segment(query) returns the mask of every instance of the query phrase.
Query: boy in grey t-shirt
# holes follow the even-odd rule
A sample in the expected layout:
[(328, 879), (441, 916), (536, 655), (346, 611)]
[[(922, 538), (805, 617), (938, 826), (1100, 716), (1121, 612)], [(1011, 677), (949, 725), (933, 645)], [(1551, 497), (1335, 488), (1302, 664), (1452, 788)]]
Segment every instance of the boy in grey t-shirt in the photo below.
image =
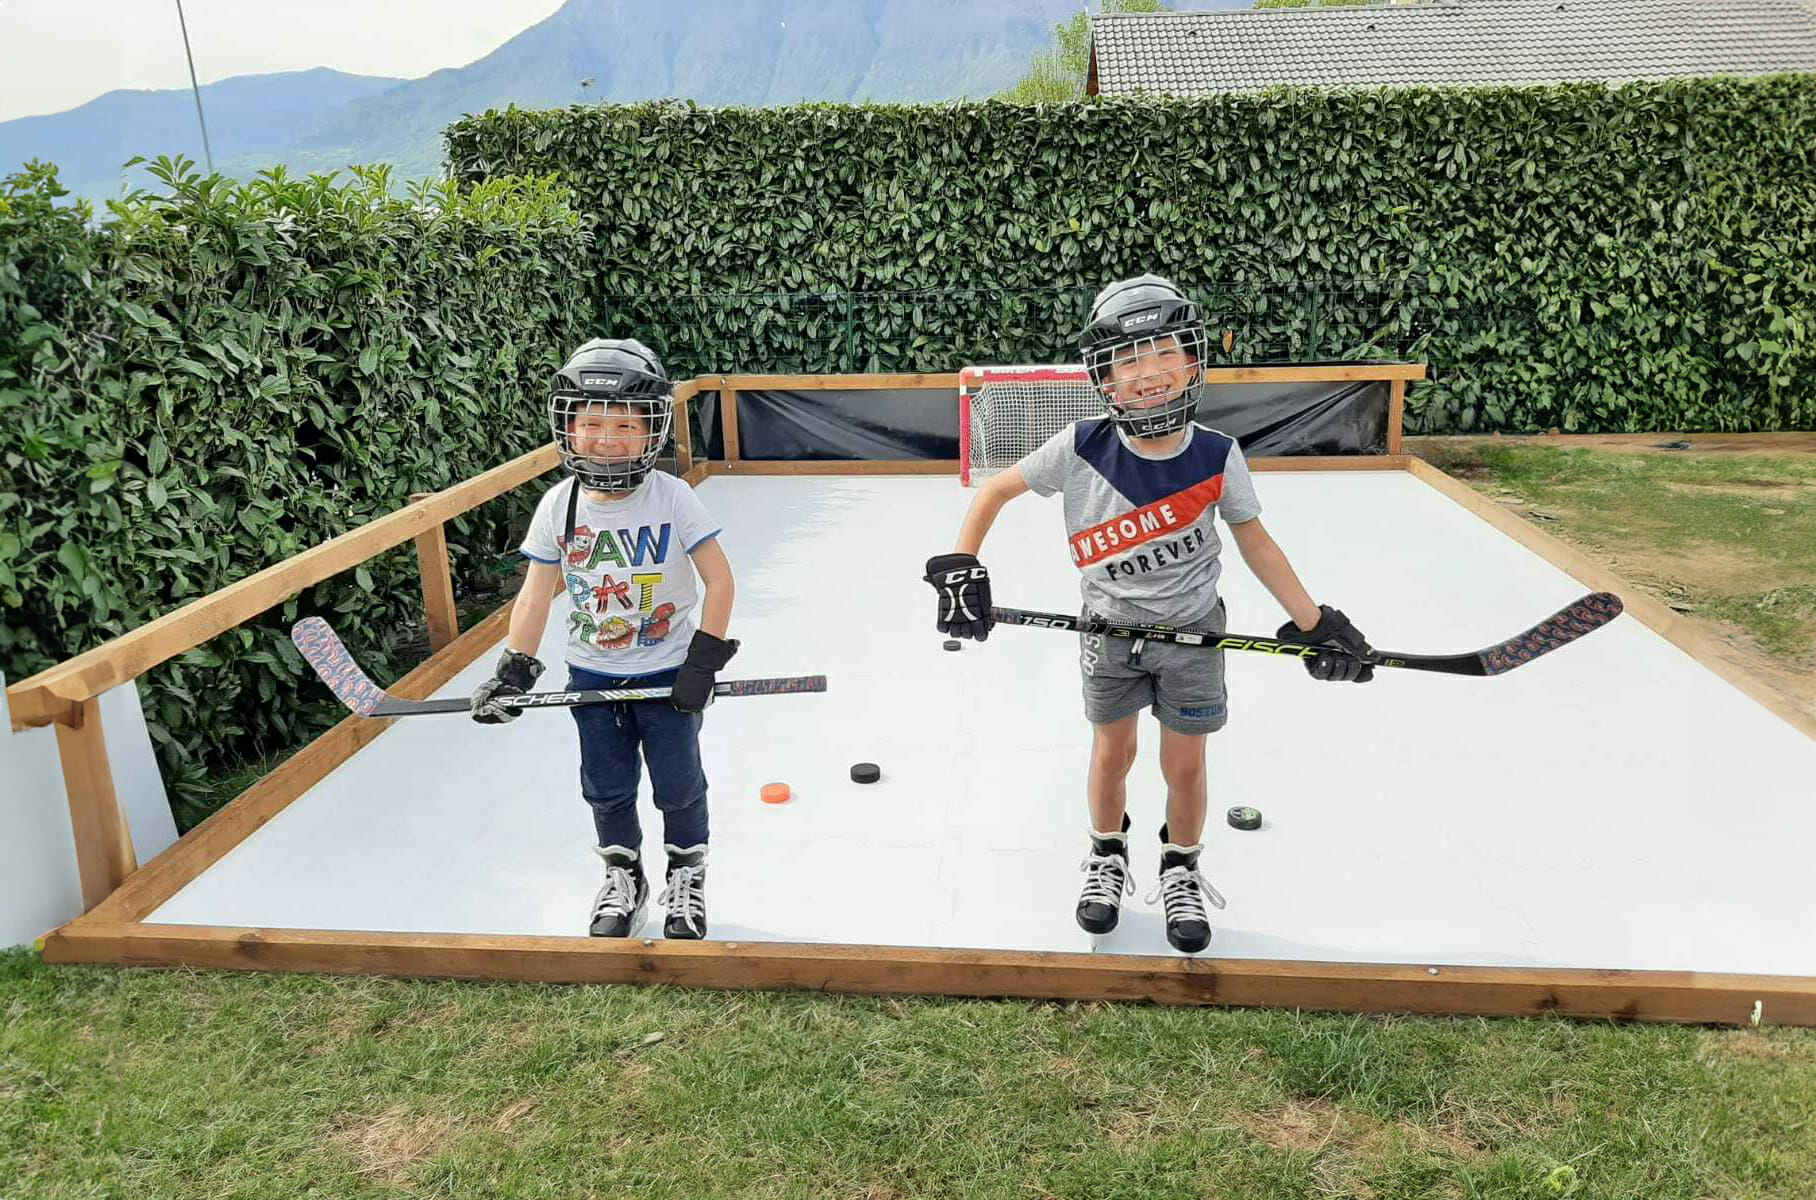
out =
[[(1373, 669), (1356, 658), (1370, 647), (1340, 611), (1314, 603), (1259, 520), (1260, 508), (1243, 455), (1232, 438), (1193, 422), (1202, 386), (1205, 336), (1197, 309), (1170, 281), (1145, 275), (1109, 285), (1097, 297), (1079, 344), (1086, 367), (1106, 406), (1106, 417), (1078, 421), (981, 487), (961, 527), (955, 552), (929, 559), (925, 578), (938, 591), (940, 632), (984, 641), (991, 626), (989, 576), (975, 556), (1003, 504), (1024, 493), (1063, 494), (1066, 529), (1086, 614), (1118, 623), (1157, 623), (1200, 631), (1226, 628), (1218, 586), (1221, 544), (1212, 517), (1221, 513), (1244, 560), (1290, 616), (1277, 636), (1328, 644), (1340, 652), (1304, 659), (1315, 679), (1367, 682)], [(1203, 951), (1212, 936), (1203, 899), (1221, 908), (1224, 900), (1197, 871), (1206, 809), (1205, 737), (1227, 720), (1222, 651), (1182, 645), (1136, 643), (1081, 634), (1080, 659), (1086, 714), (1094, 730), (1087, 789), (1092, 829), (1077, 920), (1093, 936), (1115, 929), (1123, 895), (1134, 890), (1128, 866), (1125, 780), (1136, 754), (1138, 713), (1151, 707), (1161, 725), (1160, 764), (1169, 789), (1158, 886), (1147, 901), (1164, 900), (1168, 941), (1184, 953)]]

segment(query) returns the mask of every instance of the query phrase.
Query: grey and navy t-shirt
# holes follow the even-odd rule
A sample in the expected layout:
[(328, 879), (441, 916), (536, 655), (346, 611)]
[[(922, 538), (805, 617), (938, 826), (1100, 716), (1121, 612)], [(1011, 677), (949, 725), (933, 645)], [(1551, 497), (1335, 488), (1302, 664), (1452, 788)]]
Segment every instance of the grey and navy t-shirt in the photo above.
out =
[(1077, 421), (1021, 460), (1018, 467), (1031, 490), (1043, 496), (1064, 492), (1064, 515), (1072, 559), (1080, 571), (1083, 602), (1094, 613), (1115, 620), (1183, 625), (1205, 618), (1216, 604), (1221, 544), (1212, 520), (1218, 513), (1230, 525), (1255, 519), (1261, 511), (1244, 457), (1233, 438), (1198, 424), (1189, 425), (1179, 448), (1164, 457), (1152, 457), (1137, 450), (1107, 417)]

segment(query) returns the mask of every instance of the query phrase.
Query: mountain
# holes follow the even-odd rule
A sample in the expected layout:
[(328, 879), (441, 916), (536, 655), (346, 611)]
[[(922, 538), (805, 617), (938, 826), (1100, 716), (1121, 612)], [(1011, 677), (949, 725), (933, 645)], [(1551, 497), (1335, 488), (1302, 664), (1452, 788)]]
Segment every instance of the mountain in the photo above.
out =
[[(350, 163), (392, 162), (403, 179), (440, 173), (442, 129), (461, 115), (503, 106), (540, 107), (678, 97), (709, 105), (773, 105), (812, 101), (932, 101), (992, 95), (1020, 79), (1035, 52), (1053, 46), (1052, 28), (1079, 12), (1082, 0), (714, 0), (702, 4), (665, 0), (569, 0), (558, 11), (475, 62), (406, 81), (347, 75), (327, 69), (227, 79), (201, 89), (216, 166), (240, 178), (280, 161), (295, 171), (342, 169)], [(116, 91), (66, 113), (0, 123), (0, 174), (35, 156), (57, 162), (71, 190), (94, 196), (117, 192), (120, 163), (132, 156), (178, 153), (202, 160), (191, 94), (181, 91)], [(1196, 7), (1244, 7), (1247, 0), (1214, 0)]]
[(684, 96), (706, 105), (757, 105), (856, 100), (927, 101), (991, 94), (1020, 78), (1034, 51), (1049, 44), (1053, 25), (1076, 11), (1076, 0), (718, 0), (710, 8), (653, 0), (571, 0), (554, 14), (469, 66), (441, 71), (349, 105), (292, 148), (316, 156), (352, 158), (383, 145), (389, 158), (411, 165), (438, 165), (440, 131), (461, 115), (510, 104), (531, 108)]
[[(65, 185), (82, 194), (98, 197), (118, 194), (121, 164), (135, 155), (186, 154), (201, 163), (204, 156), (192, 92), (185, 90), (114, 90), (70, 111), (0, 122), (0, 173), (9, 173), (33, 157), (57, 163)], [(243, 157), (280, 161), (282, 148), (319, 124), (325, 114), (398, 85), (399, 80), (318, 69), (231, 78), (201, 88), (211, 147), (218, 166)]]

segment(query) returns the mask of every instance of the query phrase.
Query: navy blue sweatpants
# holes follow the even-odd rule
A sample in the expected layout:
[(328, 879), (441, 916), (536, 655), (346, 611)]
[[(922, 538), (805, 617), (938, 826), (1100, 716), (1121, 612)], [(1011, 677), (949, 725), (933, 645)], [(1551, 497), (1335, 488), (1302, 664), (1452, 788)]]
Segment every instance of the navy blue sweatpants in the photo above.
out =
[[(645, 763), (648, 767), (656, 807), (663, 813), (665, 843), (683, 847), (702, 845), (708, 841), (707, 787), (697, 742), (703, 716), (677, 711), (666, 699), (577, 706), (570, 709), (579, 730), (581, 793), (593, 812), (599, 845), (639, 848), (643, 839), (636, 805)], [(602, 674), (569, 665), (569, 691), (672, 685), (677, 669), (632, 678)]]

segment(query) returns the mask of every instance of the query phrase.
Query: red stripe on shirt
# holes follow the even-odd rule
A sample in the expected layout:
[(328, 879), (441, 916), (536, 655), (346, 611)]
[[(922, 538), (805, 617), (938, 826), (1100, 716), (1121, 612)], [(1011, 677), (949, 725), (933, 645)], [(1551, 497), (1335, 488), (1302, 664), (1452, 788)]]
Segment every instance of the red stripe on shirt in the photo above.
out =
[(1193, 525), (1220, 498), (1223, 488), (1223, 475), (1219, 473), (1186, 489), (1072, 535), (1069, 540), (1075, 564), (1082, 569), (1157, 538), (1170, 536)]

